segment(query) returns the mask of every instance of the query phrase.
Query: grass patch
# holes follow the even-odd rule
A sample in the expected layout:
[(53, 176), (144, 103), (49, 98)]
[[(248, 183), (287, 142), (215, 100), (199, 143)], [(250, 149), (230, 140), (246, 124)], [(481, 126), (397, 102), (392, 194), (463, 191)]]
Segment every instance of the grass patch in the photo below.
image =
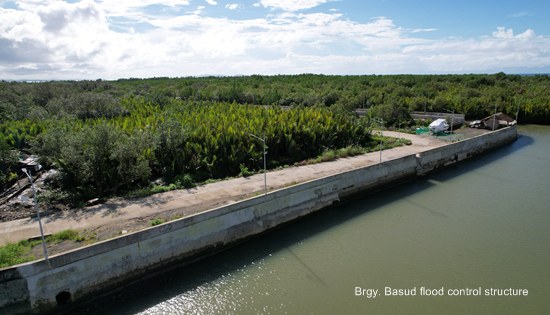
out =
[(349, 146), (344, 148), (332, 150), (328, 150), (324, 151), (321, 155), (315, 158), (307, 160), (296, 165), (304, 165), (320, 163), (324, 162), (333, 161), (340, 158), (350, 157), (365, 154), (370, 152), (374, 152), (380, 150), (380, 142), (382, 139), (382, 150), (390, 149), (396, 147), (404, 145), (410, 145), (412, 144), (411, 140), (402, 138), (383, 137), (377, 136), (373, 136), (372, 141), (368, 147), (353, 146)]
[(81, 242), (86, 240), (86, 236), (80, 235), (77, 231), (69, 229), (68, 229), (63, 231), (59, 232), (47, 237), (46, 239), (48, 242), (59, 243), (63, 241), (70, 240), (77, 242)]
[(156, 218), (158, 219), (151, 220), (151, 226), (156, 226), (161, 224), (165, 222), (164, 221), (160, 219)]
[(15, 243), (9, 243), (5, 245), (0, 247), (0, 268), (2, 268), (14, 265), (23, 263), (34, 260), (35, 258), (31, 253), (32, 243), (26, 240)]
[(368, 149), (363, 147), (357, 146), (351, 146), (343, 148), (332, 150), (325, 150), (322, 154), (315, 158), (306, 160), (302, 163), (298, 163), (298, 165), (304, 165), (313, 164), (331, 161), (341, 158), (359, 155), (367, 153)]
[(287, 183), (282, 186), (282, 188), (290, 187), (298, 184), (298, 182), (297, 181), (294, 181)]
[(134, 190), (128, 193), (125, 197), (132, 198), (140, 198), (160, 193), (181, 189), (187, 189), (192, 188), (197, 186), (193, 179), (188, 173), (184, 175), (180, 175), (175, 178), (173, 183), (171, 183), (168, 185), (160, 185), (152, 184), (147, 187), (140, 189)]
[(126, 197), (133, 198), (139, 198), (148, 196), (159, 193), (166, 192), (178, 189), (179, 188), (173, 183), (167, 186), (165, 185), (151, 185), (145, 188), (140, 189), (132, 191), (126, 195), (128, 196)]
[(373, 135), (371, 144), (369, 148), (368, 152), (374, 152), (380, 150), (380, 142), (382, 142), (382, 150), (384, 150), (405, 145), (411, 145), (412, 141), (408, 139), (402, 138), (398, 138), (378, 136), (374, 136)]
[(223, 180), (225, 179), (208, 179), (204, 181), (203, 180), (202, 184), (209, 184), (218, 182)]
[[(31, 261), (37, 259), (32, 253), (33, 246), (41, 245), (41, 239), (35, 239), (33, 240), (23, 240), (16, 243), (9, 243), (3, 246), (0, 246), (0, 268), (6, 267)], [(49, 244), (57, 244), (66, 241), (82, 242), (92, 238), (84, 236), (77, 231), (69, 229), (62, 231), (46, 237), (46, 242)]]

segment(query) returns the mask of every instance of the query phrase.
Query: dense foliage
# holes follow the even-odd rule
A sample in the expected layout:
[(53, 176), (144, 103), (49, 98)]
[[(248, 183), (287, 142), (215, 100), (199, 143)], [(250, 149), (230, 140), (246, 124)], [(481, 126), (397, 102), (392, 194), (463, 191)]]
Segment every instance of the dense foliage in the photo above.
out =
[(138, 186), (147, 185), (151, 178), (163, 178), (169, 182), (183, 181), (186, 175), (196, 181), (237, 175), (244, 169), (259, 169), (262, 165), (263, 143), (250, 134), (265, 136), (268, 152), (268, 167), (274, 167), (314, 157), (326, 150), (351, 146), (366, 146), (370, 141), (369, 130), (355, 118), (323, 108), (300, 108), (284, 110), (279, 107), (270, 107), (211, 102), (200, 104), (194, 102), (174, 99), (168, 101), (163, 106), (155, 105), (141, 97), (132, 96), (121, 100), (119, 105), (124, 107), (124, 115), (86, 119), (70, 117), (59, 120), (45, 120), (43, 132), (33, 138), (31, 149), (42, 158), (43, 164), (57, 167), (61, 171), (57, 185), (81, 198), (107, 195)]
[[(235, 102), (241, 104), (279, 105), (290, 106), (341, 106), (349, 109), (358, 108), (367, 108), (394, 115), (415, 110), (442, 111), (446, 109), (466, 114), (467, 118), (477, 118), (493, 113), (496, 104), (498, 110), (514, 115), (519, 104), (521, 121), (550, 123), (550, 96), (547, 92), (550, 85), (550, 77), (546, 75), (524, 76), (500, 73), (493, 75), (429, 75), (347, 76), (302, 75), (223, 77), (128, 79), (109, 81), (46, 82), (38, 83), (0, 82), (0, 121), (41, 118), (51, 115), (58, 117), (66, 115), (85, 117), (110, 116), (125, 114), (124, 109), (117, 105), (121, 96), (142, 96), (151, 103), (161, 105), (175, 98), (207, 102)], [(388, 116), (387, 122), (397, 119)], [(392, 110), (383, 110), (387, 106)]]
[(545, 75), (533, 76), (507, 75), (500, 73), (495, 75), (391, 76), (328, 76), (320, 75), (270, 76), (128, 79), (113, 81), (88, 81), (27, 83), (19, 82), (0, 82), (0, 189), (16, 177), (17, 150), (38, 154), (46, 166), (53, 166), (61, 170), (57, 183), (59, 187), (83, 198), (106, 195), (145, 185), (155, 178), (161, 178), (170, 183), (181, 183), (243, 174), (262, 167), (262, 142), (249, 134), (267, 138), (269, 168), (314, 157), (326, 150), (370, 143), (368, 119), (357, 119), (352, 113), (353, 109), (366, 108), (369, 117), (382, 118), (386, 125), (406, 125), (411, 123), (409, 113), (414, 110), (425, 111), (452, 111), (466, 114), (467, 119), (482, 118), (498, 110), (514, 116), (519, 108), (519, 122), (550, 123), (550, 77)]

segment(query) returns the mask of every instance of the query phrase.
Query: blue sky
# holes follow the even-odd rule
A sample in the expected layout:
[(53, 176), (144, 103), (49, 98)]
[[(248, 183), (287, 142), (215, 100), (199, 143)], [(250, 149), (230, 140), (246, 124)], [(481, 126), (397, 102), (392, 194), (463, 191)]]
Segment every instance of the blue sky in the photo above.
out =
[(44, 1), (38, 0), (0, 1), (0, 79), (113, 79), (129, 77), (272, 74), (321, 73), (327, 74), (470, 73), (550, 73), (550, 2), (538, 0), (511, 1), (463, 0), (459, 1), (411, 0), (199, 0), (96, 0)]
[(550, 3), (546, 1), (517, 1), (504, 0), (500, 1), (478, 0), (462, 0), (458, 1), (440, 0), (409, 1), (405, 0), (369, 0), (365, 1), (356, 1), (340, 2), (344, 10), (349, 12), (348, 16), (352, 19), (364, 19), (366, 11), (371, 16), (384, 16), (393, 20), (395, 24), (409, 28), (433, 28), (437, 30), (431, 33), (432, 38), (449, 37), (472, 37), (489, 35), (499, 26), (521, 31), (531, 28), (540, 32), (550, 30), (550, 19), (544, 17), (550, 13)]

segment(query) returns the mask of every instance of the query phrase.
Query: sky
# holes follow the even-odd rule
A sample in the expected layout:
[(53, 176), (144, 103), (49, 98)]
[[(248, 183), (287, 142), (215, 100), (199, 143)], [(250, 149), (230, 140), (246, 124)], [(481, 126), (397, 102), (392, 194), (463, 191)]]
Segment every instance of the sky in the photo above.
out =
[(345, 75), (382, 74), (512, 73), (550, 73), (550, 0), (236, 0), (85, 0), (49, 1), (33, 0), (11, 1), (0, 0), (0, 80), (67, 80), (197, 76), (212, 75), (291, 74), (312, 73)]

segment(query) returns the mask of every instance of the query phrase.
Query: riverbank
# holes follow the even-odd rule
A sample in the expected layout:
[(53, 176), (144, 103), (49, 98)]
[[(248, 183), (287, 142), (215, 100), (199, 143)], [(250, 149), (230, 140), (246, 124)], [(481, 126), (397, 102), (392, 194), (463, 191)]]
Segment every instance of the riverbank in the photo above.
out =
[(348, 195), (408, 177), (418, 175), (477, 154), (514, 140), (517, 132), (513, 127), (485, 135), (447, 145), (439, 143), (434, 147), (427, 146), (421, 151), (410, 151), (410, 147), (403, 148), (409, 153), (395, 157), (399, 152), (383, 152), (383, 161), (357, 167), (351, 170), (275, 191), (265, 196), (260, 196), (181, 219), (136, 233), (124, 236), (51, 258), (52, 268), (48, 268), (43, 261), (26, 264), (4, 270), (2, 276), (6, 281), (3, 285), (11, 284), (16, 289), (14, 295), (1, 297), (4, 302), (9, 301), (13, 311), (28, 308), (46, 310), (68, 301), (80, 299), (87, 295), (109, 286), (119, 284), (153, 267), (157, 268), (183, 257), (189, 258), (201, 253), (267, 230), (276, 226), (327, 206)]

